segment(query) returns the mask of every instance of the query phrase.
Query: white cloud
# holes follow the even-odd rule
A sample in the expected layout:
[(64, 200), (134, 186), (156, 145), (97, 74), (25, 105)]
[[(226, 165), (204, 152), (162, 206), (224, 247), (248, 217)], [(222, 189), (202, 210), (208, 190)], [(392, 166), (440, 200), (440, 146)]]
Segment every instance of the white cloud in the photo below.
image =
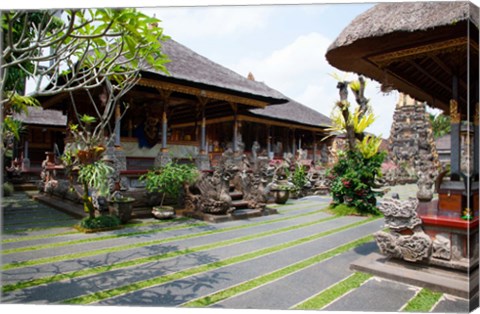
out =
[(291, 97), (300, 94), (300, 90), (304, 89), (312, 80), (319, 79), (329, 71), (324, 56), (324, 54), (331, 40), (317, 33), (311, 33), (297, 38), (290, 44), (280, 49), (274, 51), (264, 58), (244, 58), (237, 63), (228, 66), (239, 73), (245, 73), (252, 72), (258, 81), (262, 81), (272, 87), (277, 89)]
[(270, 10), (265, 7), (206, 7), (184, 8), (180, 9), (172, 7), (165, 7), (161, 8), (145, 8), (140, 10), (151, 16), (155, 15), (158, 19), (162, 20), (162, 25), (167, 35), (185, 40), (198, 37), (215, 39), (219, 37), (231, 34), (239, 35), (261, 29), (265, 26), (270, 15)]
[[(332, 41), (319, 33), (310, 33), (297, 37), (294, 41), (282, 48), (274, 51), (269, 55), (263, 58), (244, 58), (238, 64), (226, 65), (241, 74), (245, 75), (249, 72), (253, 73), (257, 81), (261, 81), (303, 104), (320, 112), (329, 117), (335, 102), (338, 98), (338, 92), (335, 79), (330, 75), (337, 73), (342, 79), (351, 80), (356, 78), (356, 74), (345, 74), (330, 66), (325, 58), (326, 51)], [(379, 83), (370, 80), (367, 85), (366, 96), (370, 98), (370, 103), (378, 119), (367, 131), (388, 138), (390, 131), (390, 126), (393, 119), (393, 114), (397, 96), (397, 92), (385, 97), (379, 90)], [(353, 95), (349, 101), (354, 102)]]

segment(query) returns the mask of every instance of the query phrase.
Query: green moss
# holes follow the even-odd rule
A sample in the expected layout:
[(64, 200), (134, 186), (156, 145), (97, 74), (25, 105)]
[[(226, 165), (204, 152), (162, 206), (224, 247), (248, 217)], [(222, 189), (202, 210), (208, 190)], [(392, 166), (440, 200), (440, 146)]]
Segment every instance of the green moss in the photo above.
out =
[(408, 312), (429, 312), (432, 308), (439, 300), (442, 297), (443, 293), (438, 292), (434, 292), (424, 287), (417, 295), (408, 302), (403, 311)]
[(306, 301), (296, 306), (295, 309), (304, 310), (319, 310), (344, 295), (351, 290), (359, 287), (367, 280), (373, 276), (365, 273), (356, 272), (344, 280), (325, 290)]

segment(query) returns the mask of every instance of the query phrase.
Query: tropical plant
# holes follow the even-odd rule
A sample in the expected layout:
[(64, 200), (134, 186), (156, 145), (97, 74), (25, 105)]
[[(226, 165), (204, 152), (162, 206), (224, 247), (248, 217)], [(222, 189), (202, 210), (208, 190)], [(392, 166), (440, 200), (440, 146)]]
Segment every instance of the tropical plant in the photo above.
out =
[(2, 186), (3, 190), (3, 197), (5, 197), (12, 196), (14, 192), (14, 188), (13, 184), (9, 182), (4, 182)]
[(81, 220), (80, 225), (81, 228), (88, 230), (108, 229), (118, 227), (121, 223), (121, 222), (119, 218), (115, 216), (101, 216), (97, 217), (88, 217)]
[(374, 185), (376, 177), (381, 176), (381, 166), (385, 156), (384, 152), (376, 154), (368, 159), (360, 152), (349, 151), (340, 155), (338, 161), (330, 171), (329, 175), (332, 180), (331, 186), (332, 202), (333, 207), (342, 204), (356, 208), (360, 214), (372, 214), (377, 215), (380, 213), (376, 206), (376, 194), (372, 189)]
[(301, 191), (305, 186), (308, 182), (308, 180), (305, 166), (304, 166), (300, 164), (296, 163), (295, 168), (291, 176), (290, 180), (293, 184), (296, 191)]
[(152, 192), (162, 192), (162, 197), (160, 206), (162, 206), (166, 195), (174, 198), (178, 198), (187, 186), (195, 182), (199, 175), (197, 168), (192, 164), (179, 164), (174, 162), (170, 162), (163, 167), (156, 169), (150, 170), (145, 174), (140, 177), (140, 180), (145, 182), (147, 191)]
[(441, 137), (450, 133), (451, 128), (450, 117), (441, 113), (436, 115), (430, 113), (429, 118), (432, 129), (433, 136), (435, 139)]
[[(386, 154), (378, 151), (382, 141), (382, 138), (369, 134), (365, 134), (365, 130), (375, 121), (375, 117), (364, 95), (364, 91), (366, 83), (360, 76), (357, 81), (349, 82), (344, 81), (337, 84), (340, 95), (340, 101), (336, 103), (332, 116), (332, 127), (328, 130), (344, 132), (347, 138), (347, 151), (339, 153), (337, 164), (329, 171), (328, 176), (331, 180), (330, 190), (333, 198), (333, 207), (343, 204), (356, 208), (360, 214), (379, 214), (376, 204), (376, 195), (372, 188), (375, 184), (375, 178), (381, 176), (381, 166)], [(348, 97), (348, 87), (354, 93), (358, 107), (352, 110)]]

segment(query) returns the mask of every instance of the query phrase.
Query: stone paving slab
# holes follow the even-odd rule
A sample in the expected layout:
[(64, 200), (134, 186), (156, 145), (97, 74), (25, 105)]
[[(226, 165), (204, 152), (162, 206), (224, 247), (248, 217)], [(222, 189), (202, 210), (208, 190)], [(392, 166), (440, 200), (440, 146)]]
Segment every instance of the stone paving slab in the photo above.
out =
[(379, 230), (382, 222), (374, 221), (361, 226), (336, 233), (326, 237), (264, 256), (244, 262), (224, 267), (195, 276), (190, 277), (165, 284), (137, 291), (117, 297), (101, 301), (97, 304), (106, 305), (138, 305), (163, 306), (177, 306), (193, 299), (201, 297), (257, 277), (266, 274), (321, 253)]
[[(182, 250), (199, 245), (214, 243), (218, 241), (218, 236), (210, 235), (207, 242), (200, 238), (183, 241), (173, 241), (167, 244), (163, 244), (150, 247), (145, 247), (83, 258), (74, 260), (9, 270), (3, 272), (2, 280), (7, 283), (10, 283), (42, 277), (49, 276), (64, 272), (81, 270), (87, 267), (101, 266), (133, 259), (134, 258), (143, 257)], [(308, 227), (290, 231), (275, 235), (224, 247), (210, 251), (218, 255), (218, 258), (227, 258), (254, 250), (276, 245), (318, 233), (319, 232), (332, 229), (358, 221), (357, 217), (344, 217)], [(148, 267), (141, 264), (138, 268)], [(152, 273), (148, 273), (147, 278), (151, 277)]]
[[(183, 229), (166, 231), (157, 233), (118, 238), (95, 242), (64, 246), (58, 247), (54, 249), (46, 249), (9, 254), (3, 255), (2, 262), (7, 263), (23, 261), (39, 258), (57, 256), (79, 252), (91, 251), (92, 249), (113, 248), (111, 247), (163, 239), (190, 234), (221, 229), (210, 224), (205, 226), (199, 226)], [(228, 231), (224, 233), (203, 236), (197, 239), (190, 239), (187, 241), (200, 241), (204, 240), (207, 243), (218, 239), (225, 240), (254, 233), (269, 231), (298, 224), (329, 217), (326, 213), (320, 212), (317, 214), (303, 217), (299, 217), (295, 219), (271, 223), (238, 230)]]
[[(245, 225), (255, 222), (255, 223), (274, 220), (274, 219), (285, 218), (308, 213), (313, 211), (320, 210), (324, 207), (314, 203), (310, 203), (309, 207), (296, 210), (289, 210), (283, 213), (269, 217), (267, 216), (260, 217), (253, 220), (240, 220), (223, 223), (220, 225), (215, 225), (215, 228), (224, 228)], [(68, 235), (67, 239), (76, 239), (101, 236), (106, 235), (117, 234), (146, 229), (147, 230), (168, 225), (174, 225), (182, 223), (199, 223), (199, 221), (194, 220), (173, 223), (156, 224), (148, 227), (137, 226), (129, 228), (115, 230), (98, 233), (86, 234), (79, 232), (75, 235)], [(67, 231), (71, 231), (75, 229), (64, 228), (64, 230), (51, 229), (26, 231), (21, 233), (11, 234), (6, 234), (2, 235), (2, 239), (20, 238), (24, 236), (46, 235), (50, 233), (57, 233)], [(55, 238), (39, 240), (31, 240), (16, 242), (16, 244), (8, 244), (4, 245), (4, 248), (27, 246), (43, 243), (49, 243), (57, 240), (56, 236)], [(142, 221), (151, 221), (156, 219), (142, 219)], [(306, 221), (313, 215), (308, 217), (304, 217)], [(58, 242), (62, 241), (60, 236)]]
[[(44, 299), (48, 299), (54, 302), (78, 296), (90, 292), (98, 291), (113, 288), (111, 287), (125, 285), (130, 283), (164, 275), (174, 272), (239, 255), (264, 248), (280, 244), (295, 239), (318, 233), (321, 230), (328, 230), (352, 223), (352, 217), (342, 217), (345, 218), (327, 222), (319, 225), (292, 231), (281, 234), (232, 245), (202, 252), (194, 253), (163, 261), (149, 263), (125, 269), (111, 271), (83, 278), (78, 278), (61, 282), (50, 284), (47, 292), (43, 287), (34, 287), (20, 291), (15, 291), (11, 293), (3, 298), (3, 302), (17, 302), (28, 303), (40, 301)], [(7, 283), (10, 278), (5, 275), (5, 280)], [(92, 266), (78, 261), (85, 266), (90, 267)]]
[(211, 307), (218, 308), (243, 309), (288, 309), (296, 305), (349, 276), (353, 273), (349, 268), (350, 263), (362, 256), (378, 249), (376, 243), (372, 242), (339, 255), (296, 272), (290, 275), (247, 292), (225, 300), (214, 305)]
[(415, 296), (419, 288), (408, 285), (373, 277), (358, 288), (343, 296), (321, 310), (332, 311), (340, 311), (379, 312), (392, 312), (399, 311), (409, 300)]
[(478, 301), (475, 307), (474, 303), (472, 307), (470, 307), (469, 300), (460, 298), (449, 295), (444, 295), (440, 301), (437, 304), (430, 312), (443, 313), (466, 313), (478, 307)]
[[(61, 272), (74, 271), (89, 267), (99, 266), (132, 259), (171, 252), (173, 251), (186, 249), (190, 247), (214, 243), (223, 240), (232, 239), (260, 232), (274, 230), (279, 227), (272, 224), (238, 230), (230, 231), (220, 234), (213, 234), (191, 239), (172, 241), (163, 244), (144, 246), (144, 247), (97, 255), (74, 260), (61, 261), (53, 263), (3, 271), (3, 280), (6, 282), (13, 282), (35, 278), (54, 275)], [(287, 241), (317, 233), (320, 231), (327, 230), (351, 223), (360, 219), (357, 217), (345, 217), (325, 222), (308, 227), (287, 232), (287, 235), (279, 234), (275, 235), (272, 240), (263, 240), (257, 239), (257, 243), (264, 243), (269, 241), (273, 244), (279, 244)], [(92, 243), (90, 250), (96, 249), (96, 243)]]

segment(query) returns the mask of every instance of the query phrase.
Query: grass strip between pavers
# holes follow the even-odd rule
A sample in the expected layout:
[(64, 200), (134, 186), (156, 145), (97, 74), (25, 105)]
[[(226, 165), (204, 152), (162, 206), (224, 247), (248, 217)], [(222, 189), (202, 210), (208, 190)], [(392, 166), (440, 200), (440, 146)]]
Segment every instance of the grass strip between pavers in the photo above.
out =
[(52, 217), (52, 219), (42, 219), (39, 217), (34, 217), (39, 219), (35, 221), (37, 222), (26, 221), (10, 223), (5, 223), (5, 219), (4, 221), (3, 228), (13, 227), (25, 225), (29, 225), (37, 223), (47, 223), (62, 222), (66, 222), (70, 221), (74, 223), (78, 221), (74, 218), (68, 216), (66, 217), (58, 217), (56, 218)]
[[(96, 250), (78, 253), (75, 253), (52, 257), (43, 258), (5, 264), (0, 269), (2, 270), (6, 270), (37, 265), (59, 261), (61, 261), (109, 253), (152, 245), (162, 244), (167, 242), (190, 239), (203, 236), (226, 232), (259, 226), (293, 219), (316, 214), (323, 211), (324, 209), (321, 210), (292, 216), (280, 218), (272, 220), (253, 223), (220, 229), (206, 231), (198, 233), (180, 236), (176, 236), (169, 238), (131, 244)], [(165, 231), (163, 228), (161, 231)]]
[(104, 266), (100, 266), (67, 273), (40, 278), (25, 281), (21, 281), (14, 284), (9, 284), (2, 286), (2, 292), (5, 293), (20, 289), (24, 289), (26, 288), (73, 278), (90, 275), (122, 268), (136, 266), (147, 263), (166, 259), (197, 252), (204, 251), (227, 246), (261, 238), (306, 227), (331, 220), (338, 217), (328, 217), (322, 219), (302, 224), (264, 232), (233, 239), (217, 242), (177, 251), (160, 254), (147, 257), (139, 258), (123, 262), (120, 262)]
[(443, 293), (439, 292), (435, 292), (430, 290), (426, 288), (422, 288), (420, 292), (413, 297), (401, 311), (408, 312), (430, 312), (432, 308), (439, 300), (442, 297)]
[(356, 272), (351, 275), (345, 279), (338, 283), (324, 290), (318, 294), (304, 302), (294, 307), (294, 309), (299, 310), (319, 310), (346, 294), (348, 292), (359, 287), (367, 280), (373, 276), (370, 274), (360, 272)]
[[(74, 234), (84, 234), (77, 230), (68, 231), (59, 233), (48, 234), (27, 236), (17, 237), (18, 238), (5, 239), (1, 241), (2, 244), (18, 242), (37, 240), (52, 238), (69, 235)], [(175, 218), (171, 220), (158, 220), (147, 222), (135, 222), (122, 225), (122, 229), (133, 227), (141, 227), (153, 225), (160, 225), (173, 222), (180, 222), (188, 220), (191, 220), (191, 218), (183, 217), (178, 217), (180, 218)], [(21, 233), (19, 232), (12, 232), (8, 234)]]
[(217, 292), (210, 295), (193, 300), (181, 305), (185, 307), (206, 307), (222, 301), (260, 286), (287, 276), (291, 274), (338, 255), (366, 243), (373, 241), (373, 236), (369, 235), (364, 237), (340, 246), (307, 259), (296, 263), (262, 276), (253, 279)]
[(58, 302), (64, 304), (89, 304), (147, 288), (163, 284), (213, 270), (220, 268), (254, 259), (286, 249), (316, 240), (323, 237), (348, 229), (370, 222), (378, 218), (377, 217), (367, 219), (344, 226), (307, 237), (288, 242), (278, 245), (272, 247), (266, 248), (207, 264), (187, 269), (174, 273), (137, 282), (120, 287), (93, 293)]
[(12, 234), (29, 232), (55, 229), (66, 228), (73, 228), (77, 222), (73, 221), (72, 222), (60, 224), (56, 224), (51, 226), (41, 226), (25, 228), (21, 228), (19, 229), (14, 227), (9, 229), (10, 230), (5, 230), (5, 226), (2, 231), (3, 234)]
[(15, 248), (2, 250), (1, 254), (5, 255), (24, 252), (44, 249), (53, 248), (57, 248), (72, 245), (89, 243), (107, 240), (122, 238), (132, 236), (144, 235), (153, 234), (161, 232), (171, 231), (184, 229), (194, 227), (201, 227), (208, 226), (208, 224), (203, 222), (199, 222), (195, 223), (169, 227), (150, 230), (142, 231), (135, 231), (117, 234), (110, 235), (100, 236), (93, 238), (72, 240), (63, 242), (43, 244), (25, 247)]

